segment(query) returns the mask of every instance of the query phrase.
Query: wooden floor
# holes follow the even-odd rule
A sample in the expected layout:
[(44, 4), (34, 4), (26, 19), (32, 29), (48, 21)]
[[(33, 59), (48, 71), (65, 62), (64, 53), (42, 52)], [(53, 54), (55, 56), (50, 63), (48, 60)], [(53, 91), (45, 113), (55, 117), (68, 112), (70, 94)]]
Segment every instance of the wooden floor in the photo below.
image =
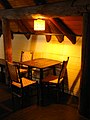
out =
[(18, 110), (17, 108), (16, 111), (13, 111), (12, 107), (11, 94), (7, 86), (4, 84), (0, 82), (0, 120), (85, 120), (87, 119), (81, 116), (80, 115), (78, 109), (78, 102), (77, 98), (73, 97), (75, 96), (65, 95), (63, 98), (60, 102), (59, 104), (55, 104), (57, 103), (54, 101), (50, 103), (43, 105), (45, 106), (37, 105), (35, 104), (37, 103), (29, 104), (22, 109), (21, 110), (18, 106)]
[(7, 115), (4, 119), (3, 117), (3, 120), (85, 120), (83, 117), (78, 114), (78, 110), (77, 109), (66, 105), (61, 105), (54, 104), (44, 107), (34, 105), (18, 111), (10, 114), (11, 115)]

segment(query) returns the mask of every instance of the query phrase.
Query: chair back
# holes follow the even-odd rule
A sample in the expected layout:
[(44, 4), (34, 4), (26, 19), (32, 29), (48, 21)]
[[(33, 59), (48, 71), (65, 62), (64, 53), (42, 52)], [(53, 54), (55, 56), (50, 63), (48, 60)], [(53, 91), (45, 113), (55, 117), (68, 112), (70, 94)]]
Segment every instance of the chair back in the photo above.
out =
[(69, 60), (69, 56), (66, 61), (63, 61), (62, 67), (60, 71), (60, 73), (58, 79), (58, 83), (60, 83), (60, 81), (62, 78), (63, 80), (66, 72), (67, 66)]
[(7, 62), (7, 65), (10, 77), (12, 83), (12, 81), (19, 83), (18, 82), (20, 83), (18, 76), (18, 72), (17, 68), (13, 63)]
[(27, 60), (32, 60), (33, 58), (33, 53), (29, 51), (21, 51), (21, 55), (20, 62), (29, 61)]
[(0, 58), (0, 65), (1, 65), (5, 66), (6, 64), (6, 63), (5, 59)]

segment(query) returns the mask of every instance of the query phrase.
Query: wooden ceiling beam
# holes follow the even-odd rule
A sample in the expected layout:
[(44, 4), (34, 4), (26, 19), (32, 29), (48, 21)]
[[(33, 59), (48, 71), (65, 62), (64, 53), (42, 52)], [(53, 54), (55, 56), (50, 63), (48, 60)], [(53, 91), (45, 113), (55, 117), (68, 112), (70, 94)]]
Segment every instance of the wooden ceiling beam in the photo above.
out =
[(46, 4), (48, 2), (45, 0), (35, 0), (33, 1), (37, 4), (35, 5), (39, 5)]
[[(12, 9), (12, 7), (8, 1), (6, 0), (0, 0), (0, 2), (3, 6), (5, 9)], [(18, 27), (20, 27), (21, 31), (26, 31), (27, 30), (28, 32), (28, 28), (26, 28), (22, 20), (18, 21), (20, 22), (16, 21), (15, 21), (17, 25), (18, 23)], [(30, 38), (30, 34), (24, 34), (28, 40)]]
[(62, 33), (74, 44), (76, 43), (76, 37), (74, 33), (62, 22), (59, 18), (52, 18), (50, 19), (51, 21)]
[[(12, 8), (8, 1), (6, 0), (0, 0), (0, 2), (5, 9), (11, 8), (10, 9)], [(2, 22), (0, 20), (0, 38), (2, 34)]]
[(12, 9), (12, 7), (8, 1), (6, 0), (0, 0), (0, 2), (5, 9)]
[[(20, 29), (22, 33), (24, 31), (27, 32), (29, 31), (30, 32), (28, 28), (25, 26), (23, 21), (21, 20), (15, 20), (16, 25), (17, 23), (18, 29)], [(24, 34), (27, 39), (29, 39), (30, 38), (30, 34)]]
[(88, 11), (89, 13), (90, 11), (90, 4), (87, 5), (89, 6), (84, 5), (84, 3), (81, 5), (76, 5), (72, 7), (71, 2), (70, 0), (68, 1), (69, 0), (65, 1), (67, 0), (60, 2), (59, 0), (59, 2), (47, 4), (34, 6), (30, 7), (26, 7), (10, 9), (4, 9), (0, 10), (0, 16), (3, 17), (3, 16), (8, 19), (19, 19), (27, 17), (28, 18), (32, 18), (32, 14), (42, 14), (49, 17), (65, 16), (72, 16), (76, 15), (79, 16), (83, 14), (83, 13)]
[(49, 20), (48, 19), (48, 23), (51, 29), (52, 33), (56, 33), (61, 35), (55, 35), (58, 40), (60, 43), (64, 40), (64, 36), (60, 30)]
[[(51, 33), (51, 31), (50, 26), (49, 26), (47, 21), (48, 21), (47, 19), (45, 26), (45, 33)], [(51, 35), (45, 35), (46, 36), (46, 40), (48, 43), (51, 39)]]
[[(27, 32), (28, 32), (28, 30), (25, 26), (22, 20), (17, 20), (15, 21), (19, 27), (21, 32), (24, 32), (22, 31)], [(30, 34), (24, 34), (28, 40), (30, 38)]]
[(25, 19), (22, 20), (24, 24), (27, 28), (29, 31), (29, 32), (34, 33), (35, 32), (33, 27), (34, 25), (33, 18), (31, 23), (30, 24), (29, 20)]

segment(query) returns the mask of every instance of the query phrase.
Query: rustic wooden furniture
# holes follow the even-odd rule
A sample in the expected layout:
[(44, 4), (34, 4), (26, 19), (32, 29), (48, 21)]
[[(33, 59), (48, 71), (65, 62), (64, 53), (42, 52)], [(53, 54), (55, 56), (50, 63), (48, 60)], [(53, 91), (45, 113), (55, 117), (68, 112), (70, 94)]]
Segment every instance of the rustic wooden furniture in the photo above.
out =
[[(21, 55), (20, 62), (24, 62), (29, 60), (33, 60), (33, 52), (29, 51), (21, 51)], [(32, 72), (29, 71), (29, 77), (32, 79), (37, 80), (39, 79), (40, 72), (39, 69), (35, 68), (34, 68), (30, 71)], [(28, 73), (27, 70), (28, 70), (28, 66), (24, 65), (21, 65), (21, 69), (20, 69), (23, 76), (23, 73)], [(34, 77), (30, 77), (31, 76), (31, 72), (34, 73), (32, 75)], [(26, 70), (26, 71), (25, 72), (25, 70)]]
[(6, 79), (6, 63), (5, 59), (1, 58), (0, 59), (0, 77), (1, 75), (0, 81), (3, 82), (7, 82)]
[(36, 92), (37, 100), (37, 104), (38, 102), (38, 97), (39, 99), (38, 94), (38, 86), (36, 81), (31, 80), (24, 77), (20, 77), (20, 73), (19, 68), (17, 71), (17, 68), (13, 63), (7, 62), (7, 65), (9, 72), (11, 83), (11, 87), (12, 99), (13, 103), (15, 103), (15, 99), (14, 98), (16, 97), (21, 98), (21, 105), (23, 108), (23, 101), (24, 103), (23, 99), (24, 101), (24, 96), (29, 95), (30, 95), (30, 91), (32, 93), (30, 90), (31, 88), (36, 87), (37, 93)]
[[(20, 62), (29, 61), (27, 60), (32, 60), (33, 58), (33, 53), (30, 51), (21, 51), (21, 52)], [(28, 67), (24, 65), (20, 66), (20, 69), (21, 67), (20, 72), (22, 75), (23, 77), (23, 74), (26, 74), (28, 73)], [(28, 75), (26, 75), (26, 76), (27, 76)]]
[(43, 102), (42, 100), (43, 100), (42, 96), (43, 98), (42, 91), (42, 80), (44, 76), (43, 77), (44, 73), (43, 75), (45, 69), (50, 68), (52, 68), (54, 76), (55, 74), (56, 76), (56, 73), (55, 66), (61, 63), (59, 62), (61, 61), (51, 59), (43, 58), (36, 58), (38, 59), (34, 59), (29, 61), (21, 62), (22, 65), (27, 65), (28, 67), (28, 77), (30, 72), (30, 77), (28, 78), (32, 79), (31, 76), (32, 78), (31, 71), (32, 73), (32, 68), (36, 68), (39, 69), (40, 73), (40, 77), (39, 81), (40, 85), (39, 83), (40, 87), (40, 94), (39, 94), (41, 99), (39, 100), (41, 101), (39, 101), (42, 106)]
[(21, 51), (21, 53), (20, 60), (21, 61), (19, 62), (14, 61), (14, 64), (18, 67), (20, 71), (20, 74), (23, 78), (23, 76), (27, 76), (28, 71), (28, 67), (24, 65), (20, 65), (20, 63), (21, 62), (27, 61), (28, 60), (32, 60), (33, 58), (33, 53), (30, 51)]
[(64, 80), (67, 66), (69, 58), (69, 56), (66, 61), (63, 61), (62, 66), (63, 67), (60, 66), (61, 69), (58, 76), (54, 75), (49, 75), (42, 80), (42, 90), (44, 86), (45, 88), (45, 85), (48, 89), (48, 95), (50, 93), (50, 89), (51, 91), (53, 87), (55, 91), (56, 89), (57, 99), (57, 103), (59, 100), (59, 94), (61, 91), (64, 92)]
[(6, 64), (5, 59), (0, 58), (0, 64), (1, 72), (4, 72), (4, 69)]
[(29, 51), (21, 51), (20, 63), (21, 62), (28, 61), (28, 60), (32, 60), (33, 58), (33, 52)]
[(53, 74), (55, 75), (56, 74), (55, 67), (57, 64), (60, 64), (60, 61), (51, 59), (43, 58), (36, 58), (38, 59), (34, 59), (29, 61), (21, 62), (22, 65), (27, 65), (28, 67), (29, 72), (28, 70), (29, 73), (32, 68), (36, 68), (40, 69), (40, 83), (42, 81), (43, 77), (43, 72), (45, 68), (52, 68), (53, 70)]

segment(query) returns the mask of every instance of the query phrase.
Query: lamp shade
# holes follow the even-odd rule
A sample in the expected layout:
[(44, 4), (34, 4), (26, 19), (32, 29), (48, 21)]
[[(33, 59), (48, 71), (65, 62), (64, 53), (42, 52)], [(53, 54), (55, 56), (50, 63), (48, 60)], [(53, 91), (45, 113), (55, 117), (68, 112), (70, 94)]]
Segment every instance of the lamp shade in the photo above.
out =
[(39, 31), (45, 30), (45, 20), (39, 19), (35, 20), (34, 21), (34, 30)]

